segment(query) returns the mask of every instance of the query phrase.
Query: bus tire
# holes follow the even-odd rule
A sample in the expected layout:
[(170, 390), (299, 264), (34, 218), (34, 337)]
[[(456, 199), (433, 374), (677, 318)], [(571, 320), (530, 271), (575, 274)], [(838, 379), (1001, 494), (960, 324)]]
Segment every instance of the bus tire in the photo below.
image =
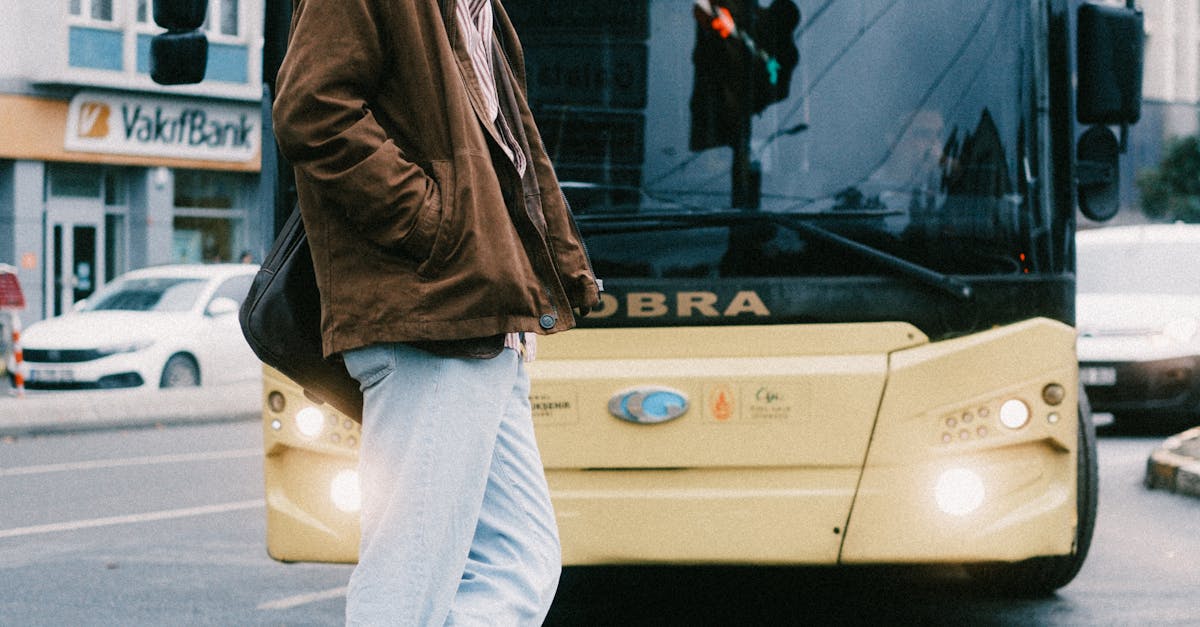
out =
[(1073, 551), (1068, 555), (1039, 557), (1013, 563), (993, 563), (968, 565), (967, 570), (972, 577), (1004, 595), (1026, 597), (1040, 597), (1052, 595), (1055, 591), (1071, 582), (1080, 570), (1087, 556), (1092, 539), (1097, 511), (1099, 476), (1096, 452), (1096, 431), (1085, 399), (1079, 410), (1077, 473), (1077, 525)]

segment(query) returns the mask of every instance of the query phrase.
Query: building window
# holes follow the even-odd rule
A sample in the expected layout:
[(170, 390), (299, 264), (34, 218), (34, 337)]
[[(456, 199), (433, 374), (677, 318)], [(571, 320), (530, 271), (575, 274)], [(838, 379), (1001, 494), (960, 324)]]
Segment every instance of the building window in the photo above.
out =
[(238, 253), (246, 246), (246, 203), (253, 195), (254, 181), (252, 176), (234, 173), (186, 170), (176, 170), (175, 175), (175, 209), (173, 223), (174, 261), (180, 263), (207, 263), (236, 261)]
[(88, 165), (65, 163), (55, 163), (48, 166), (48, 188), (49, 196), (59, 198), (82, 198), (99, 199), (102, 191), (102, 184), (101, 169)]
[(113, 5), (115, 0), (70, 0), (69, 9), (71, 15), (82, 18), (87, 21), (104, 22), (110, 23), (114, 21), (114, 9)]
[(243, 239), (241, 235), (243, 220), (231, 216), (207, 217), (184, 215), (177, 213), (173, 220), (173, 233), (174, 259), (175, 263), (219, 263), (236, 261), (235, 256), (241, 249)]
[(209, 14), (203, 27), (211, 35), (216, 35), (218, 39), (238, 39), (241, 33), (240, 23), (239, 0), (210, 0), (209, 7)]
[(213, 4), (219, 12), (219, 17), (218, 22), (220, 26), (219, 31), (222, 35), (226, 35), (236, 37), (240, 35), (239, 20), (239, 4), (238, 0), (219, 0)]
[(174, 180), (174, 204), (175, 208), (196, 209), (231, 209), (238, 205), (238, 197), (244, 187), (244, 176), (232, 173), (209, 171), (187, 170), (176, 170)]
[[(251, 60), (256, 49), (248, 36), (252, 24), (244, 14), (257, 10), (255, 1), (248, 4), (245, 0), (208, 0), (204, 22), (201, 27), (208, 37), (208, 58), (205, 82), (217, 82), (247, 85), (251, 83), (250, 76), (255, 66)], [(154, 22), (153, 13), (156, 0), (131, 0), (116, 9), (123, 14), (128, 14), (135, 25), (136, 36), (135, 67), (138, 74), (148, 75), (150, 71), (150, 47), (154, 35), (162, 31)], [(93, 57), (106, 58), (110, 56), (120, 57), (120, 50), (108, 55), (90, 53), (75, 66), (94, 68), (99, 61), (86, 61)], [(78, 3), (88, 0), (73, 0)], [(107, 0), (114, 3), (121, 0)]]
[(119, 71), (124, 68), (123, 49), (123, 33), (118, 26), (128, 20), (121, 12), (128, 4), (122, 6), (119, 0), (69, 0), (68, 53), (67, 63), (69, 67)]

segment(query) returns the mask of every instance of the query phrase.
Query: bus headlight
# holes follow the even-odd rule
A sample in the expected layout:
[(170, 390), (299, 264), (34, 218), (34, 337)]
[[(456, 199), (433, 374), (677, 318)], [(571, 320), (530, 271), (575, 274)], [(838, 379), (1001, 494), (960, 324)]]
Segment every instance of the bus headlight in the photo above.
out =
[(985, 495), (984, 483), (979, 474), (971, 470), (960, 468), (953, 468), (945, 471), (939, 476), (935, 486), (935, 500), (940, 510), (947, 514), (955, 516), (965, 516), (979, 508), (983, 503)]
[(339, 510), (348, 513), (357, 512), (361, 506), (361, 494), (358, 471), (347, 469), (337, 473), (332, 480), (330, 486), (330, 496), (333, 503)]
[(309, 438), (316, 438), (324, 428), (325, 418), (321, 411), (314, 407), (307, 407), (297, 412), (295, 419), (297, 428), (302, 435)]
[(1001, 407), (999, 417), (1001, 423), (1006, 427), (1010, 429), (1019, 429), (1025, 426), (1029, 422), (1030, 414), (1030, 409), (1023, 401), (1016, 399), (1011, 399), (1004, 402)]

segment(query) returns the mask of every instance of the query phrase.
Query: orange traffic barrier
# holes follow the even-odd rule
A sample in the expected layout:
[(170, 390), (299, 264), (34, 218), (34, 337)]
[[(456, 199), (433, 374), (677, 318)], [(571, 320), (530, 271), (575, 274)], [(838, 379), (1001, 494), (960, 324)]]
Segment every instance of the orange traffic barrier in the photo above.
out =
[(14, 383), (16, 395), (19, 398), (24, 397), (25, 386), (24, 379), (23, 352), (20, 341), (21, 328), (19, 316), (13, 311), (12, 318), (13, 322), (12, 341), (12, 348), (14, 355)]
[(7, 264), (0, 264), (0, 314), (9, 313), (12, 321), (12, 348), (15, 363), (13, 377), (17, 397), (24, 397), (24, 375), (23, 354), (20, 343), (21, 324), (18, 311), (25, 307), (25, 299), (17, 276), (18, 268)]

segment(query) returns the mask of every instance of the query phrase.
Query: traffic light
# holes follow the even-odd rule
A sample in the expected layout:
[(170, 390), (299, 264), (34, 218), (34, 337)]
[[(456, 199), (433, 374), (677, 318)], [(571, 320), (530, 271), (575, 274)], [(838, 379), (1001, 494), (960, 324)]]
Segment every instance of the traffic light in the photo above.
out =
[(800, 22), (800, 12), (793, 0), (775, 0), (767, 7), (759, 7), (757, 0), (695, 0), (693, 10), (697, 23), (697, 37), (693, 57), (695, 76), (691, 105), (692, 123), (690, 147), (694, 150), (735, 145), (750, 116), (762, 112), (766, 107), (787, 97), (792, 74), (799, 61), (799, 53), (793, 35)]
[(206, 36), (201, 30), (208, 12), (208, 0), (156, 0), (153, 4), (153, 18), (160, 27), (166, 28), (168, 32), (157, 35), (152, 39), (150, 49), (150, 75), (156, 83), (166, 85), (193, 84), (202, 82), (206, 71), (208, 44)]

